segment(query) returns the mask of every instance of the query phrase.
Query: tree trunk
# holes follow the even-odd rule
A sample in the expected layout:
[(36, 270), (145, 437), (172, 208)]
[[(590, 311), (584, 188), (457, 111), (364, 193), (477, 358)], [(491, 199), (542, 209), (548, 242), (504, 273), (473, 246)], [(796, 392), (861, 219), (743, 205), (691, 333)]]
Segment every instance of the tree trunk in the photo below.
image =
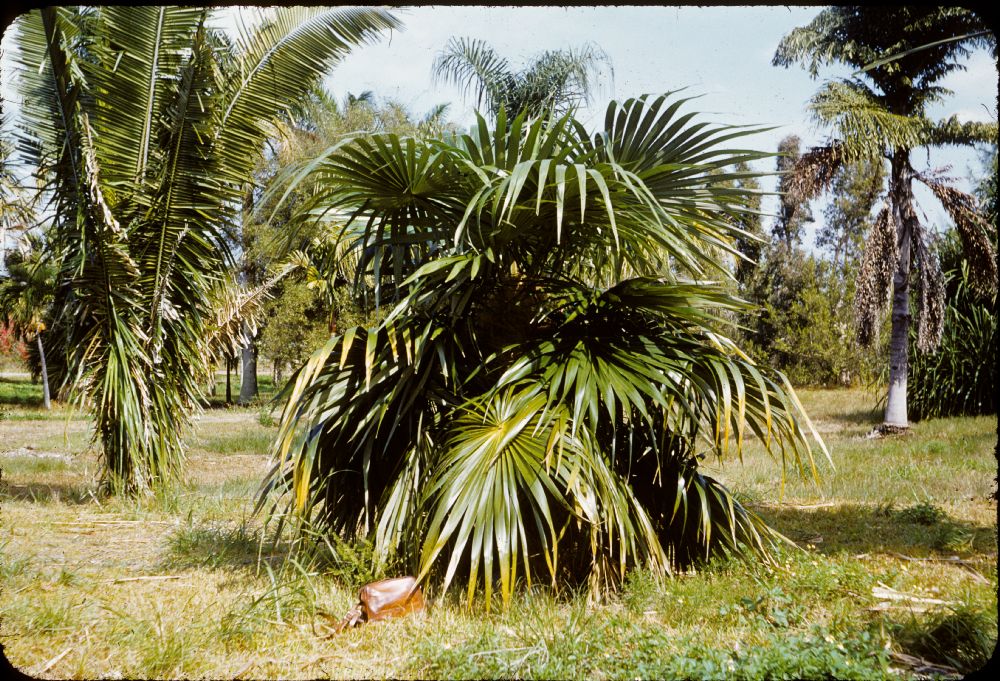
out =
[(51, 410), (50, 391), (47, 370), (47, 365), (40, 331), (36, 335), (36, 340), (39, 352), (41, 370), (41, 374), (43, 390), (43, 403), (46, 410)]
[(907, 153), (897, 150), (892, 163), (891, 193), (894, 216), (897, 224), (898, 258), (893, 279), (893, 288), (891, 318), (891, 331), (889, 347), (889, 382), (886, 408), (883, 425), (896, 428), (908, 428), (907, 397), (908, 349), (910, 321), (909, 296), (910, 253), (916, 217), (913, 207), (913, 199), (911, 183), (911, 172)]
[(232, 403), (231, 376), (231, 372), (233, 361), (233, 357), (227, 355), (225, 360), (226, 366), (226, 394), (225, 403), (228, 405)]
[(242, 348), (242, 373), (240, 393), (238, 400), (239, 404), (248, 404), (258, 396), (257, 369), (258, 351), (256, 343), (256, 338), (251, 338), (248, 347)]

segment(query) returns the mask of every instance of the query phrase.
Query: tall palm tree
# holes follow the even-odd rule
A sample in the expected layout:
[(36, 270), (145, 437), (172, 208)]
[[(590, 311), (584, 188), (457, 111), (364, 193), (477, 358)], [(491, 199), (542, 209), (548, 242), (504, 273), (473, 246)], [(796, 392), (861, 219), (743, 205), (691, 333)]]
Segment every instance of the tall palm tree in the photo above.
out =
[(182, 459), (181, 436), (205, 375), (211, 350), (206, 331), (215, 317), (211, 293), (232, 263), (223, 236), (237, 216), (244, 187), (263, 148), (268, 121), (284, 111), (353, 46), (375, 38), (381, 30), (398, 26), (391, 14), (379, 9), (285, 8), (259, 11), (235, 41), (209, 26), (210, 10), (203, 7), (142, 7), (47, 8), (19, 18), (17, 87), (22, 97), (22, 145), (43, 176), (50, 178), (56, 218), (51, 233), (59, 267), (55, 304), (65, 332), (71, 378), (79, 399), (92, 407), (109, 485), (114, 491), (141, 492), (176, 473)]
[(917, 349), (925, 353), (936, 347), (941, 337), (944, 314), (944, 284), (940, 266), (930, 246), (928, 228), (919, 221), (912, 189), (915, 180), (927, 185), (956, 223), (978, 287), (987, 290), (996, 289), (995, 227), (983, 219), (972, 196), (959, 191), (934, 174), (913, 169), (911, 153), (919, 147), (997, 143), (997, 124), (960, 123), (955, 117), (938, 122), (927, 117), (927, 106), (948, 94), (938, 83), (949, 73), (964, 68), (960, 61), (974, 46), (992, 46), (993, 40), (977, 13), (959, 7), (842, 7), (823, 10), (809, 25), (795, 29), (780, 42), (772, 63), (784, 67), (800, 62), (816, 78), (821, 65), (837, 62), (861, 69), (893, 54), (894, 60), (861, 73), (859, 78), (825, 82), (809, 104), (816, 121), (832, 130), (833, 141), (804, 155), (794, 171), (797, 181), (792, 191), (802, 198), (811, 198), (829, 186), (836, 169), (847, 160), (886, 163), (889, 170), (884, 204), (868, 237), (859, 275), (855, 305), (858, 319), (858, 338), (864, 345), (872, 342), (891, 288), (892, 325), (889, 346), (889, 389), (882, 431), (908, 428), (907, 400), (908, 338), (911, 321), (911, 276), (916, 276)]
[(766, 550), (775, 536), (718, 481), (698, 471), (701, 456), (740, 453), (746, 437), (757, 436), (769, 450), (805, 468), (812, 464), (808, 420), (785, 379), (759, 368), (716, 328), (742, 303), (711, 277), (732, 276), (725, 263), (737, 255), (738, 217), (756, 197), (733, 181), (748, 179), (739, 164), (766, 155), (723, 146), (748, 131), (693, 122), (679, 111), (684, 101), (665, 96), (610, 104), (602, 131), (592, 136), (571, 116), (507, 118), (502, 108), (494, 127), (481, 118), (474, 132), (447, 142), (379, 134), (337, 144), (304, 168), (318, 190), (303, 216), (334, 209), (354, 218), (342, 229), (383, 301), (396, 301), (384, 320), (372, 328), (350, 328), (331, 338), (297, 373), (282, 416), (275, 467), (262, 487), (259, 508), (272, 499), (274, 512), (312, 530), (371, 539), (380, 563), (402, 563), (424, 579), (435, 575), (445, 587), (463, 575), (471, 603), (481, 576), (488, 602), (497, 577), (505, 602), (519, 580), (546, 576), (554, 584), (570, 577), (588, 582), (595, 591), (637, 564), (665, 573), (719, 551)]
[(495, 119), (501, 107), (512, 115), (526, 109), (534, 115), (546, 110), (560, 114), (589, 99), (602, 66), (610, 69), (610, 62), (606, 54), (596, 46), (588, 44), (576, 49), (563, 49), (544, 52), (519, 71), (513, 69), (509, 62), (484, 41), (470, 38), (451, 38), (436, 60), (433, 69), (436, 78), (476, 93), (476, 106), (488, 109)]

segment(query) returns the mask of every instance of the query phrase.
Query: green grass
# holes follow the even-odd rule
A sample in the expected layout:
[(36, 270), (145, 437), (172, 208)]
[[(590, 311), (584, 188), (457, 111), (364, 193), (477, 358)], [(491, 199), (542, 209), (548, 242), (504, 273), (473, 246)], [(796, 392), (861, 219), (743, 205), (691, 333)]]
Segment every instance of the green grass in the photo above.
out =
[[(144, 499), (102, 498), (96, 494), (97, 456), (88, 448), (88, 422), (59, 423), (32, 407), (14, 406), (29, 418), (0, 422), (0, 453), (29, 445), (69, 456), (66, 460), (7, 455), (1, 460), (0, 641), (13, 664), (29, 674), (60, 678), (232, 678), (238, 673), (247, 678), (814, 678), (917, 679), (913, 658), (965, 672), (979, 667), (997, 639), (996, 504), (992, 500), (996, 419), (944, 419), (915, 424), (909, 435), (881, 440), (863, 438), (880, 419), (868, 406), (873, 398), (860, 391), (803, 391), (802, 398), (828, 443), (834, 465), (821, 464), (819, 485), (788, 471), (782, 497), (781, 466), (749, 442), (744, 461), (712, 465), (747, 503), (799, 546), (780, 548), (774, 566), (751, 560), (717, 560), (697, 572), (661, 579), (641, 571), (631, 573), (617, 593), (597, 604), (582, 595), (523, 585), (508, 609), (495, 600), (469, 611), (461, 594), (430, 594), (428, 611), (401, 621), (364, 626), (329, 640), (328, 617), (339, 618), (352, 606), (358, 586), (374, 576), (366, 546), (337, 545), (338, 557), (309, 569), (284, 561), (286, 547), (270, 543), (274, 530), (250, 513), (254, 493), (268, 465), (267, 451), (276, 429), (261, 423), (259, 407), (208, 409), (194, 427), (183, 481)], [(885, 587), (905, 595), (892, 602), (876, 596)], [(66, 649), (68, 653), (42, 675), (42, 667)]]
[(27, 374), (10, 375), (0, 376), (0, 404), (24, 407), (41, 407), (43, 403), (43, 395), (41, 382), (32, 382)]
[[(237, 453), (252, 454), (267, 454), (274, 442), (276, 431), (262, 426), (252, 421), (248, 427), (240, 432), (232, 433), (226, 432), (199, 437), (194, 440), (194, 445), (206, 451), (225, 455)], [(253, 428), (254, 424), (258, 428)]]

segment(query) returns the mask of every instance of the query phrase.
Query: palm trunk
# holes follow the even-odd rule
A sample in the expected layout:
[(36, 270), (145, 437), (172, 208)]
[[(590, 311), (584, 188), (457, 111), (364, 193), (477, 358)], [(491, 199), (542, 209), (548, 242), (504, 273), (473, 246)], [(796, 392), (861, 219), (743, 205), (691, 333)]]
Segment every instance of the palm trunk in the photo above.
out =
[(231, 376), (231, 372), (233, 361), (233, 357), (227, 355), (225, 360), (226, 366), (226, 394), (225, 403), (228, 405), (232, 403)]
[(908, 345), (910, 324), (909, 295), (910, 252), (915, 220), (908, 153), (897, 150), (892, 163), (891, 193), (894, 216), (896, 221), (899, 253), (893, 280), (893, 288), (889, 353), (889, 382), (884, 424), (893, 428), (908, 428), (907, 399)]
[(258, 352), (255, 338), (251, 338), (248, 346), (242, 349), (242, 374), (240, 392), (238, 400), (239, 404), (247, 404), (256, 398), (258, 394), (257, 373), (257, 366)]
[(41, 369), (41, 374), (43, 390), (43, 403), (46, 410), (51, 410), (50, 390), (47, 371), (47, 365), (40, 331), (36, 335), (36, 341), (38, 346)]

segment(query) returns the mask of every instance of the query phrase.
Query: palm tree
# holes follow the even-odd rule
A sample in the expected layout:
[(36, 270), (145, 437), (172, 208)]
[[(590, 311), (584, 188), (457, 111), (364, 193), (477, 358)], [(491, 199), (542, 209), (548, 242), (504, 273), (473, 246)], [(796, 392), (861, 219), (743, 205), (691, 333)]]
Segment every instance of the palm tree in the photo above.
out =
[(452, 38), (436, 59), (433, 69), (436, 78), (463, 88), (464, 92), (475, 91), (477, 107), (487, 108), (495, 119), (501, 107), (513, 115), (524, 109), (536, 114), (546, 111), (562, 113), (589, 99), (602, 65), (610, 69), (610, 63), (606, 54), (596, 46), (588, 44), (579, 48), (547, 51), (536, 57), (530, 64), (519, 71), (513, 70), (509, 62), (484, 41), (466, 38)]
[(398, 26), (391, 14), (379, 9), (283, 8), (258, 12), (235, 41), (209, 26), (210, 9), (196, 7), (103, 7), (95, 8), (48, 8), (19, 17), (17, 86), (22, 98), (23, 145), (53, 190), (55, 219), (51, 233), (59, 268), (54, 305), (66, 335), (67, 361), (77, 396), (95, 412), (95, 438), (101, 441), (107, 481), (111, 489), (137, 493), (175, 475), (182, 460), (181, 437), (213, 355), (207, 331), (215, 318), (211, 292), (232, 265), (223, 237), (235, 219), (255, 161), (262, 153), (268, 122), (285, 110), (353, 46), (376, 37), (381, 30)]
[(796, 28), (781, 41), (773, 60), (775, 65), (803, 64), (815, 78), (821, 65), (837, 61), (860, 69), (892, 54), (893, 61), (861, 73), (863, 77), (826, 82), (809, 103), (816, 121), (832, 129), (833, 141), (804, 155), (794, 171), (797, 180), (792, 190), (801, 200), (813, 197), (830, 185), (837, 168), (847, 160), (886, 163), (889, 169), (885, 200), (866, 243), (855, 299), (859, 342), (871, 344), (891, 289), (892, 328), (889, 346), (889, 388), (882, 432), (908, 428), (907, 402), (908, 338), (911, 321), (910, 300), (911, 274), (917, 279), (917, 350), (927, 352), (939, 345), (944, 317), (944, 284), (940, 266), (930, 244), (928, 229), (918, 219), (913, 193), (914, 179), (928, 186), (956, 223), (978, 288), (992, 290), (996, 288), (995, 228), (983, 219), (972, 196), (959, 191), (931, 172), (918, 173), (911, 164), (911, 152), (919, 147), (997, 142), (996, 124), (961, 123), (955, 118), (937, 122), (927, 117), (926, 106), (947, 94), (937, 83), (948, 74), (963, 67), (959, 60), (974, 46), (992, 46), (993, 37), (980, 31), (986, 27), (976, 13), (959, 7), (836, 7), (824, 10), (807, 26)]
[(0, 320), (11, 327), (16, 335), (26, 341), (34, 341), (38, 350), (43, 394), (43, 405), (46, 410), (51, 409), (51, 396), (48, 369), (42, 336), (46, 328), (45, 320), (52, 304), (55, 281), (55, 267), (46, 256), (42, 238), (28, 231), (20, 249), (6, 253), (4, 259), (7, 275), (0, 278)]
[(381, 324), (346, 329), (313, 355), (295, 377), (281, 420), (276, 465), (262, 487), (257, 508), (272, 500), (272, 512), (293, 519), (299, 529), (371, 539), (380, 565), (396, 564), (448, 584), (463, 574), (471, 602), (481, 575), (488, 601), (497, 576), (506, 602), (519, 578), (585, 579), (596, 592), (637, 564), (665, 573), (720, 552), (756, 549), (765, 555), (774, 535), (718, 481), (698, 471), (701, 456), (740, 453), (746, 437), (756, 436), (776, 455), (789, 456), (803, 470), (813, 462), (806, 417), (786, 380), (759, 368), (716, 328), (742, 303), (711, 277), (731, 276), (727, 259), (737, 256), (738, 217), (756, 197), (733, 182), (749, 176), (736, 168), (765, 154), (721, 146), (748, 131), (692, 122), (678, 111), (685, 101), (663, 96), (610, 104), (602, 131), (592, 136), (572, 116), (507, 119), (502, 108), (493, 128), (481, 117), (472, 134), (445, 142), (380, 134), (337, 144), (305, 168), (318, 190), (302, 216), (332, 209), (354, 217), (343, 229), (382, 301), (396, 301)]

